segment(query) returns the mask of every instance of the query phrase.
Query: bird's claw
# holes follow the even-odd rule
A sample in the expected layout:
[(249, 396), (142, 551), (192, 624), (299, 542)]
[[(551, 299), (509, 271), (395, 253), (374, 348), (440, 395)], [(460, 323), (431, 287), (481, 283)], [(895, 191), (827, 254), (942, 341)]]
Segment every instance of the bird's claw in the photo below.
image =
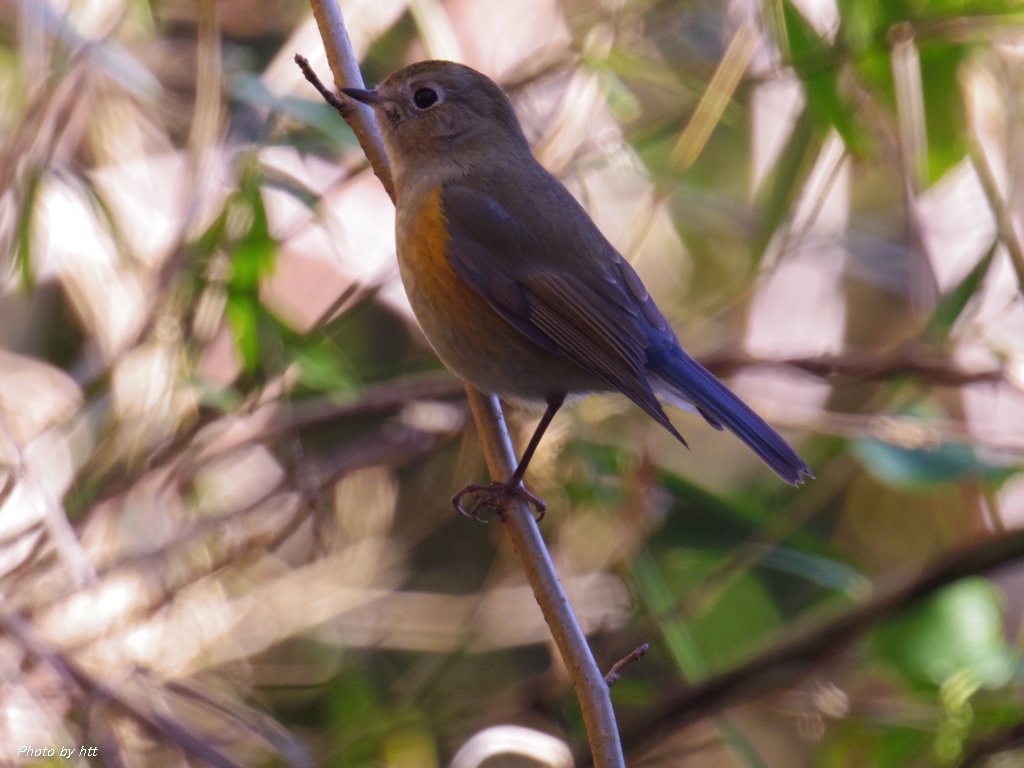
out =
[[(535, 521), (539, 523), (545, 517), (546, 503), (525, 488), (521, 482), (493, 482), (488, 484), (470, 483), (452, 497), (452, 503), (458, 512), (478, 522), (486, 522), (481, 513), (484, 509), (493, 509), (501, 518), (506, 514), (508, 501), (514, 497), (518, 497), (530, 507), (534, 514)], [(476, 497), (471, 505), (467, 507), (463, 505), (463, 499), (468, 496)]]

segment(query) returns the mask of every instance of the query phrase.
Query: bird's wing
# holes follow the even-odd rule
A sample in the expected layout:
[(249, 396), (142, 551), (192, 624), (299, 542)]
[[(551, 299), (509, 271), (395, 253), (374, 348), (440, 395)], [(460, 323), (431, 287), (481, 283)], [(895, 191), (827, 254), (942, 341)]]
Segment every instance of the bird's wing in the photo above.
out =
[(446, 255), (455, 272), (510, 324), (540, 347), (563, 355), (630, 398), (684, 444), (656, 398), (646, 370), (649, 348), (664, 339), (674, 339), (663, 317), (631, 268), (598, 233), (600, 245), (606, 252), (579, 259), (580, 239), (559, 231), (529, 230), (490, 196), (456, 183), (444, 188), (442, 198), (448, 238)]

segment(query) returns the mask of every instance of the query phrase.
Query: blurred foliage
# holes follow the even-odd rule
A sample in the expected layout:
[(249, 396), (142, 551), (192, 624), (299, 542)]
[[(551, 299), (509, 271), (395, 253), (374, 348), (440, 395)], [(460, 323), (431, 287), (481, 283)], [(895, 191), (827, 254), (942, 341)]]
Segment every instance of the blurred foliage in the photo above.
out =
[[(514, 764), (482, 758), (511, 724), (531, 764), (560, 764), (546, 734), (585, 754), (579, 710), (499, 523), (479, 526), (452, 513), (451, 493), (484, 471), (459, 384), (442, 372), (399, 297), (389, 207), (345, 125), (300, 78), (290, 58), (300, 51), (327, 77), (308, 7), (296, 0), (22, 1), (1, 5), (0, 215), (5, 274), (0, 309), (0, 707), (1, 761), (45, 765), (17, 747), (99, 746), (98, 765), (174, 764), (388, 766)], [(845, 610), (952, 550), (1020, 525), (1024, 494), (1021, 194), (1024, 16), (1016, 0), (737, 2), (629, 0), (619, 3), (343, 2), (368, 82), (427, 55), (460, 58), (505, 82), (542, 159), (565, 181), (639, 270), (692, 353), (729, 352), (719, 363), (745, 398), (796, 441), (818, 477), (800, 490), (783, 486), (734, 439), (676, 411), (689, 452), (617, 397), (589, 398), (560, 414), (530, 470), (530, 486), (550, 503), (543, 530), (603, 667), (649, 641), (651, 653), (625, 669), (613, 692), (624, 733), (651, 765), (894, 766), (1013, 765), (1020, 717), (1022, 585), (1018, 568), (974, 576), (927, 595), (842, 649), (825, 648), (801, 674), (781, 669), (775, 691), (649, 742), (647, 713), (673, 695), (774, 647), (794, 630)], [(512, 414), (521, 437), (533, 420)]]

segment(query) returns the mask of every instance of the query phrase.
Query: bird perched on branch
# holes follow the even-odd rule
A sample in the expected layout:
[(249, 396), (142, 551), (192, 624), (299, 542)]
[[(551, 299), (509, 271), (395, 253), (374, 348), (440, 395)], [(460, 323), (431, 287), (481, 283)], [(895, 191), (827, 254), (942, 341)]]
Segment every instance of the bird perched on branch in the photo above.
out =
[[(606, 391), (622, 392), (686, 446), (656, 396), (693, 407), (713, 428), (733, 431), (786, 483), (799, 484), (813, 473), (799, 455), (761, 418), (707, 370), (686, 353), (635, 271), (605, 238), (579, 203), (533, 156), (508, 97), (496, 83), (471, 68), (451, 62), (424, 61), (395, 72), (371, 90), (344, 88), (342, 93), (373, 108), (379, 119), (395, 185), (397, 251), (403, 282), (418, 321), (440, 359), (454, 373), (479, 390), (513, 399), (546, 402), (546, 409), (512, 477), (507, 482), (468, 486), (452, 500), (460, 511), (476, 517), (479, 509), (506, 494), (522, 495), (542, 514), (544, 503), (525, 490), (522, 480), (542, 435), (568, 394)], [(462, 504), (468, 493), (478, 499), (468, 510)]]

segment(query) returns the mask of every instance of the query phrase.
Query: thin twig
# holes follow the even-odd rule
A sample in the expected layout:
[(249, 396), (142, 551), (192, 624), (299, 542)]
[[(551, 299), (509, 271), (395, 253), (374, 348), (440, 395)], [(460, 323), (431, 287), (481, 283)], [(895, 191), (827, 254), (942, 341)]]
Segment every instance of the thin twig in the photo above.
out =
[[(364, 87), (358, 60), (352, 51), (351, 44), (339, 5), (336, 0), (310, 0), (314, 17), (325, 46), (326, 55), (337, 87)], [(379, 126), (371, 108), (363, 104), (355, 104), (351, 110), (344, 108), (340, 111), (343, 118), (353, 131), (375, 174), (379, 179), (394, 203), (395, 191), (389, 162), (384, 146)]]
[[(585, 637), (561, 585), (531, 510), (525, 503), (513, 501), (501, 518), (554, 639), (580, 702), (594, 764), (603, 768), (624, 765), (617, 727), (608, 687), (591, 653)], [(497, 397), (484, 395), (467, 386), (466, 391), (490, 472), (495, 479), (505, 480), (511, 476), (516, 466), (516, 458)], [(362, 87), (362, 79), (337, 3), (330, 0), (310, 0), (336, 83), (340, 87)], [(352, 127), (374, 171), (394, 202), (395, 190), (379, 130), (371, 111), (361, 105), (347, 115), (341, 110), (342, 116)]]
[(621, 671), (628, 665), (637, 661), (645, 655), (649, 651), (650, 643), (644, 643), (613, 664), (609, 671), (605, 676), (606, 683), (610, 688), (618, 680), (621, 675)]
[(968, 135), (970, 142), (970, 154), (973, 166), (996, 223), (998, 235), (1005, 248), (1016, 276), (1019, 290), (1024, 294), (1024, 244), (1018, 236), (1012, 216), (1005, 201), (997, 178), (976, 126), (972, 125)]
[(348, 120), (355, 105), (352, 100), (343, 100), (336, 94), (324, 85), (306, 58), (300, 54), (295, 54), (294, 60), (299, 67), (307, 81), (315, 87), (325, 101), (336, 110), (343, 119)]
[(704, 356), (699, 359), (707, 368), (718, 375), (724, 376), (736, 370), (759, 367), (788, 367), (821, 377), (840, 377), (862, 379), (881, 379), (900, 376), (916, 377), (930, 384), (953, 386), (1004, 381), (1008, 380), (1007, 371), (1001, 366), (971, 370), (961, 368), (945, 357), (914, 350), (905, 350), (891, 353), (849, 352), (839, 355), (815, 355), (786, 358), (769, 358), (740, 353), (726, 353)]
[[(616, 722), (607, 684), (591, 654), (584, 635), (560, 583), (531, 509), (526, 503), (516, 498), (509, 503), (507, 513), (501, 516), (515, 551), (519, 558), (572, 681), (581, 706), (595, 766), (624, 765)], [(487, 465), (492, 477), (505, 479), (512, 475), (517, 463), (501, 408), (496, 397), (486, 395), (467, 387), (469, 402), (477, 427)]]
[[(816, 355), (774, 358), (756, 356), (741, 352), (728, 352), (699, 357), (700, 362), (716, 375), (725, 376), (750, 368), (789, 368), (823, 378), (841, 377), (846, 379), (877, 380), (902, 376), (915, 378), (925, 385), (958, 386), (981, 383), (1013, 382), (1008, 370), (1001, 366), (972, 370), (959, 367), (947, 358), (913, 350), (892, 353), (852, 352), (839, 355)], [(289, 411), (275, 414), (259, 435), (246, 437), (246, 441), (269, 440), (284, 431), (304, 429), (320, 423), (357, 416), (388, 412), (412, 400), (425, 399), (456, 400), (465, 388), (453, 376), (432, 373), (400, 379), (390, 383), (368, 387), (353, 402), (340, 404), (328, 399), (292, 404)], [(210, 425), (210, 419), (200, 418), (192, 427), (159, 445), (141, 466), (146, 472), (163, 465), (168, 459), (176, 459), (182, 447), (193, 442), (202, 429)], [(77, 485), (99, 484), (105, 489), (99, 501), (121, 493), (138, 479), (137, 475), (118, 466), (109, 472), (119, 476), (111, 483), (96, 483), (88, 465), (78, 471)], [(838, 434), (869, 434), (873, 429), (864, 425), (841, 428), (835, 424), (821, 423), (815, 426), (816, 431), (834, 431)], [(942, 440), (977, 440), (977, 435), (958, 432), (946, 435), (940, 429), (937, 433)]]

